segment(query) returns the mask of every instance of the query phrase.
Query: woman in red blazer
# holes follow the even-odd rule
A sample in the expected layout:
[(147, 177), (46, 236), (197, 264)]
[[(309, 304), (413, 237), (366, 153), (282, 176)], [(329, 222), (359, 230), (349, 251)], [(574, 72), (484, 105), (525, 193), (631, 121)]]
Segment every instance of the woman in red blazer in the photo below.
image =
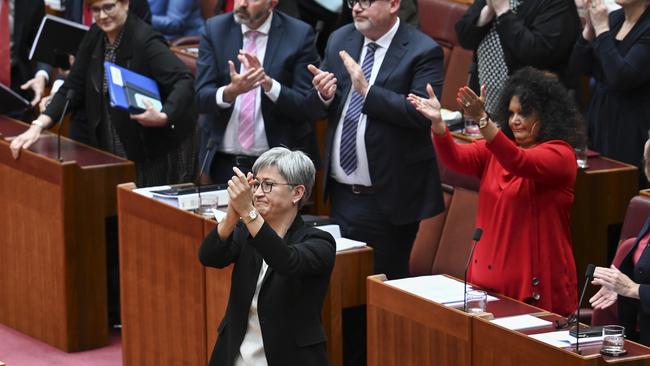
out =
[[(461, 145), (455, 143), (440, 115), (440, 105), (430, 87), (428, 99), (410, 94), (409, 99), (417, 109), (431, 120), (436, 150), (442, 162), (450, 168), (480, 178), (477, 226), (484, 229), (483, 238), (475, 250), (468, 276), (469, 282), (560, 314), (570, 314), (577, 306), (577, 282), (575, 264), (572, 251), (569, 216), (574, 197), (573, 193), (577, 170), (575, 154), (572, 145), (578, 136), (578, 114), (567, 91), (557, 78), (527, 66), (509, 78), (501, 94), (494, 118), (485, 112), (485, 85), (481, 91), (480, 99), (469, 87), (460, 88), (457, 99), (467, 116), (477, 120), (484, 139), (476, 143)], [(495, 121), (501, 124), (500, 130)]]

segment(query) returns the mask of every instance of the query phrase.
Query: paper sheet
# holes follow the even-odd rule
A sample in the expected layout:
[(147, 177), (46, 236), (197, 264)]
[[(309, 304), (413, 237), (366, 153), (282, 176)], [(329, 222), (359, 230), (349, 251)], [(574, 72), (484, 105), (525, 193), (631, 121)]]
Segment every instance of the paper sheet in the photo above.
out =
[(547, 326), (551, 324), (551, 322), (536, 317), (531, 315), (525, 314), (527, 315), (521, 315), (498, 318), (490, 321), (493, 323), (511, 330), (515, 330), (535, 328)]

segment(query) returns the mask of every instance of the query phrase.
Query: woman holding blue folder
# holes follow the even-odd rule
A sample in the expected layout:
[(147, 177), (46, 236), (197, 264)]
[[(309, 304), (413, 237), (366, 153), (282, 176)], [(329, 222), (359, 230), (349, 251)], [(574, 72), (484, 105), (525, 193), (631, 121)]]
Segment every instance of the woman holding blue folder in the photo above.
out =
[[(169, 49), (165, 39), (142, 20), (128, 14), (129, 0), (86, 0), (95, 21), (80, 45), (75, 62), (69, 75), (44, 112), (35, 120), (27, 131), (13, 139), (11, 148), (14, 158), (18, 158), (21, 149), (27, 148), (39, 139), (42, 131), (57, 122), (64, 108), (66, 98), (70, 98), (70, 108), (84, 107), (87, 114), (87, 123), (71, 126), (79, 141), (136, 162), (136, 182), (138, 186), (146, 186), (168, 184), (191, 180), (193, 172), (192, 143), (196, 114), (194, 104), (193, 75)], [(105, 60), (152, 79), (158, 84), (162, 101), (162, 109), (158, 110), (148, 103), (144, 113), (134, 114), (109, 106), (108, 83), (103, 65)]]

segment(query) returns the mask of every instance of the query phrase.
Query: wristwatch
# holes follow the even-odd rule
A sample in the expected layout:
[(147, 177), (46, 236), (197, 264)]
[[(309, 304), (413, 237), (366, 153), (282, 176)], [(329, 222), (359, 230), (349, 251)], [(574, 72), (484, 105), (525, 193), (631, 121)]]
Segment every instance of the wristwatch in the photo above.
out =
[(248, 216), (244, 217), (242, 217), (242, 220), (246, 225), (257, 219), (258, 215), (259, 216), (257, 211), (254, 209), (252, 209), (248, 214)]
[(486, 114), (485, 116), (480, 119), (478, 124), (480, 129), (481, 129), (485, 128), (488, 124), (489, 120), (489, 116)]
[(31, 122), (31, 125), (33, 125), (37, 126), (41, 128), (41, 130), (45, 130), (46, 128), (45, 124), (40, 120), (36, 119)]

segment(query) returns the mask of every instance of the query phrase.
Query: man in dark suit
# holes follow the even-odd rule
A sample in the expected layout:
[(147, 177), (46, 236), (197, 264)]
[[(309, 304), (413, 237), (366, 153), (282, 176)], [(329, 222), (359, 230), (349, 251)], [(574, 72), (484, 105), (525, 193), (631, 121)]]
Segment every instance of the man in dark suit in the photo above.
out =
[(429, 82), (440, 95), (443, 78), (443, 51), (432, 39), (398, 19), (400, 1), (351, 0), (354, 23), (344, 26), (332, 34), (328, 43), (322, 68), (309, 67), (314, 75), (313, 83), (317, 91), (310, 95), (306, 107), (316, 119), (327, 113), (329, 121), (325, 162), (326, 172), (326, 193), (331, 197), (332, 209), (331, 215), (341, 227), (343, 235), (358, 240), (364, 241), (374, 248), (376, 273), (384, 273), (390, 278), (407, 277), (409, 254), (421, 219), (435, 215), (444, 210), (436, 159), (430, 136), (430, 122), (421, 116), (405, 99), (409, 92), (425, 96), (425, 85)]
[[(195, 88), (199, 112), (203, 114), (200, 121), (200, 143), (199, 162), (206, 162), (205, 166), (213, 183), (225, 183), (232, 175), (232, 167), (237, 166), (243, 171), (249, 171), (256, 158), (271, 147), (283, 146), (304, 151), (313, 159), (318, 160), (313, 125), (300, 106), (311, 87), (311, 77), (306, 65), (318, 62), (313, 32), (307, 24), (274, 9), (279, 0), (259, 0), (253, 1), (235, 0), (235, 9), (233, 13), (219, 15), (208, 20), (200, 41)], [(206, 148), (214, 144), (214, 149)]]
[(41, 98), (48, 80), (49, 67), (44, 64), (38, 64), (34, 61), (30, 61), (28, 56), (34, 39), (38, 30), (40, 23), (45, 13), (45, 6), (43, 0), (24, 1), (14, 0), (10, 0), (4, 3), (9, 5), (10, 14), (13, 18), (13, 27), (10, 31), (12, 43), (11, 54), (11, 88), (28, 99), (32, 101), (32, 105), (36, 105)]

